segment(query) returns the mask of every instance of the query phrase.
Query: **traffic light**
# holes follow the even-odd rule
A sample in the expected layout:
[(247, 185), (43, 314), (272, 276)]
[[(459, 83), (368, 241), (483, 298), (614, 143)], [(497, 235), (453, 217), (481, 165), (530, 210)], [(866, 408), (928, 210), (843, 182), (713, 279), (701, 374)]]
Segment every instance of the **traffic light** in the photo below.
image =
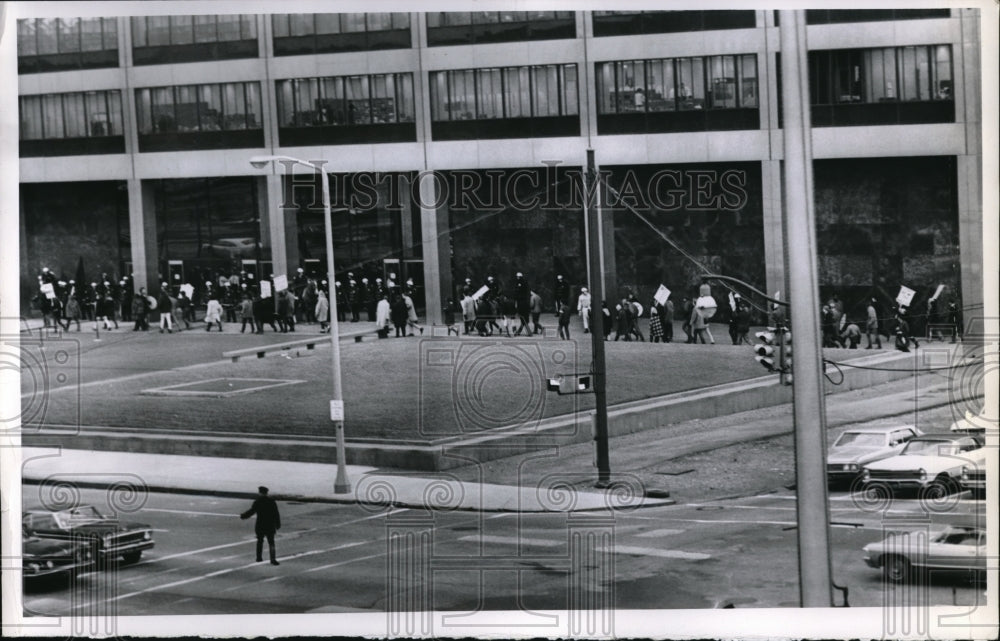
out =
[(792, 381), (791, 368), (791, 333), (785, 328), (768, 328), (768, 331), (757, 332), (755, 336), (761, 342), (754, 347), (756, 355), (755, 360), (761, 364), (767, 371), (782, 374), (782, 382), (790, 385)]
[(762, 331), (755, 334), (761, 342), (754, 347), (756, 355), (755, 360), (770, 372), (780, 371), (780, 361), (776, 363), (776, 357), (777, 335), (772, 331)]
[(547, 391), (554, 391), (561, 395), (568, 394), (588, 393), (593, 391), (593, 376), (589, 374), (561, 374), (553, 378), (548, 379), (547, 386)]
[(792, 343), (791, 332), (786, 329), (782, 329), (780, 337), (780, 361), (782, 378), (782, 382), (787, 385), (791, 385), (793, 381), (792, 372)]

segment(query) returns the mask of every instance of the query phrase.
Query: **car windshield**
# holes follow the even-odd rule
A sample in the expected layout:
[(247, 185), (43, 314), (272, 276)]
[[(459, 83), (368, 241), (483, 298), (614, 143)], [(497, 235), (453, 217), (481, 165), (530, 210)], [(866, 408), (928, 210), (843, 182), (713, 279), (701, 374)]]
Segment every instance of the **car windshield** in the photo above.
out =
[(845, 432), (835, 442), (834, 447), (851, 446), (869, 446), (874, 447), (883, 445), (885, 441), (885, 434), (858, 432)]
[(927, 440), (915, 439), (910, 441), (901, 454), (910, 455), (937, 456), (947, 456), (956, 454), (958, 451), (958, 447), (955, 442), (944, 440)]
[(957, 545), (969, 545), (976, 546), (979, 542), (979, 533), (973, 529), (957, 528), (949, 528), (940, 534), (935, 540), (935, 542)]
[(58, 522), (64, 527), (72, 527), (106, 520), (104, 516), (100, 514), (94, 506), (82, 506), (62, 511), (54, 514)]

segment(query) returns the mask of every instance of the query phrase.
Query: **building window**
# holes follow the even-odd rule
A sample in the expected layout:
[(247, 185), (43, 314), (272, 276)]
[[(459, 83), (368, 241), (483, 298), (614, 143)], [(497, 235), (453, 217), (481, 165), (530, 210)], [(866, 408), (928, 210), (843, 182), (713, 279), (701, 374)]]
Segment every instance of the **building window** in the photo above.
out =
[(891, 48), (821, 51), (809, 52), (810, 91), (814, 126), (841, 126), (879, 124), (907, 124), (954, 121), (953, 72), (950, 45), (923, 45)]
[(20, 116), (20, 151), (22, 156), (51, 156), (92, 154), (125, 153), (124, 134), (122, 128), (122, 110), (121, 95), (118, 90), (23, 96), (19, 98)]
[(161, 64), (254, 57), (258, 56), (256, 17), (248, 14), (183, 16), (144, 16), (131, 18), (134, 63), (138, 65)]
[(118, 66), (118, 49), (117, 18), (56, 18), (18, 19), (17, 26), (18, 70), (21, 74)]
[(193, 148), (205, 149), (263, 147), (263, 132), (260, 120), (260, 83), (248, 82), (150, 88), (136, 89), (136, 98), (140, 151), (160, 151)]
[(522, 11), (515, 12), (427, 12), (427, 34), (429, 46), (435, 46), (553, 39), (576, 38), (575, 13), (568, 11)]
[(579, 114), (577, 69), (575, 64), (455, 70), (430, 73), (432, 136), (438, 140), (479, 138), (510, 138), (579, 135)]
[(698, 31), (749, 28), (756, 28), (756, 11), (711, 10), (709, 11), (594, 11), (592, 15), (594, 37)]
[(275, 55), (304, 55), (345, 51), (361, 51), (411, 47), (410, 18), (409, 13), (346, 13), (342, 14), (281, 14), (271, 15)]
[(415, 141), (413, 78), (411, 73), (401, 73), (278, 80), (276, 84), (280, 141), (282, 145), (351, 144), (366, 142), (392, 142)]
[(598, 129), (600, 133), (647, 133), (677, 131), (759, 128), (757, 65), (755, 54), (704, 57), (606, 62), (597, 64), (597, 95)]

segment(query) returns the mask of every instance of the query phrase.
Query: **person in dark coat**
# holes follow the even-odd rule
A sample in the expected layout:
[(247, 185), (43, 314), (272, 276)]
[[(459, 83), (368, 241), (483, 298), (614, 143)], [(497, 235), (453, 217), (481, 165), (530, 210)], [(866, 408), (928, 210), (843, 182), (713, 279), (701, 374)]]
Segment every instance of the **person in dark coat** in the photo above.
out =
[(390, 305), (390, 318), (395, 328), (395, 333), (396, 337), (404, 337), (409, 314), (406, 302), (398, 291), (393, 294), (393, 299)]
[(259, 495), (254, 501), (250, 509), (241, 514), (240, 518), (245, 520), (256, 514), (255, 531), (257, 540), (256, 545), (256, 561), (261, 563), (262, 559), (263, 540), (267, 538), (271, 565), (279, 565), (276, 556), (274, 537), (276, 532), (281, 526), (280, 515), (275, 500), (268, 496), (269, 489), (263, 485), (258, 488)]
[(554, 295), (557, 312), (560, 310), (562, 305), (568, 305), (570, 292), (569, 284), (565, 280), (561, 274), (557, 276), (556, 283), (554, 287)]

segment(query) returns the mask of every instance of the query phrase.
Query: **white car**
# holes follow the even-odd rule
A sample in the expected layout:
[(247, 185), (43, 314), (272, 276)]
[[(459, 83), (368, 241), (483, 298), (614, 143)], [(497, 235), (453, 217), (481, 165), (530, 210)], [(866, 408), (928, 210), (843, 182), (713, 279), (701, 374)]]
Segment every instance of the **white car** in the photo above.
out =
[(914, 568), (985, 573), (987, 553), (986, 548), (986, 532), (984, 528), (976, 527), (950, 526), (942, 529), (890, 533), (884, 540), (865, 545), (863, 549), (866, 564), (874, 568), (882, 568), (885, 578), (893, 582), (904, 582), (913, 576)]
[(898, 454), (910, 440), (922, 433), (913, 425), (901, 426), (890, 426), (852, 428), (843, 432), (829, 449), (827, 459), (827, 482), (852, 481), (861, 474), (862, 468), (866, 465)]
[(968, 490), (977, 498), (985, 498), (986, 484), (987, 453), (988, 449), (984, 447), (972, 453), (968, 462), (962, 467), (961, 472), (960, 482), (963, 489)]
[(942, 498), (959, 490), (962, 467), (972, 460), (970, 453), (984, 447), (982, 435), (954, 433), (922, 434), (911, 440), (898, 455), (868, 464), (863, 470), (863, 481), (867, 487), (881, 485), (891, 490), (904, 489), (915, 489), (920, 491), (922, 497), (933, 500)]

